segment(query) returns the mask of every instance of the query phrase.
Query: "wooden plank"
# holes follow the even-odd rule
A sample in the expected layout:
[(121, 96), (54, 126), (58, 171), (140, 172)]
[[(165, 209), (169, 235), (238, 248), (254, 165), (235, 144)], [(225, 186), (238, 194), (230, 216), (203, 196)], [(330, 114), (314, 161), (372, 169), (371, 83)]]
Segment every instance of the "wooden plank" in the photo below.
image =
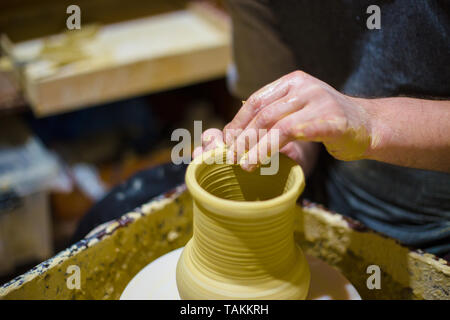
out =
[(121, 0), (78, 0), (75, 2), (71, 0), (15, 0), (13, 1), (0, 1), (0, 30), (8, 35), (15, 42), (23, 41), (59, 33), (66, 29), (66, 20), (68, 16), (66, 10), (69, 5), (75, 4), (79, 6), (81, 10), (81, 18), (82, 24), (86, 25), (95, 23), (104, 24), (108, 24), (135, 19), (182, 9), (186, 8), (186, 0), (129, 0), (125, 1)]
[(68, 32), (54, 36), (13, 44), (11, 57), (22, 78), (22, 84), (26, 96), (36, 114), (42, 116), (73, 110), (131, 96), (169, 89), (223, 76), (230, 59), (230, 47), (229, 24), (225, 16), (207, 7), (195, 6), (187, 9), (145, 18), (99, 27), (95, 26), (85, 27), (79, 32)]

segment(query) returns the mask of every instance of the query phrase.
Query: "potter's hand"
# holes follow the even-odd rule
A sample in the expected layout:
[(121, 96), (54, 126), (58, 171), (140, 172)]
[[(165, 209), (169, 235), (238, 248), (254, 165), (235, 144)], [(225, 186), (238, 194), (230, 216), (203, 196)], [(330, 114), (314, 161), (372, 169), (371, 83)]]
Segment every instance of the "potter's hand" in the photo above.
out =
[[(247, 100), (231, 122), (224, 129), (225, 142), (229, 145), (233, 145), (236, 151), (243, 150), (249, 150), (247, 159), (260, 160), (270, 148), (270, 140), (271, 130), (278, 130), (279, 136), (279, 148), (292, 150), (286, 153), (296, 160), (295, 148), (300, 142), (309, 141), (322, 142), (330, 154), (341, 160), (354, 160), (363, 158), (371, 142), (371, 126), (370, 115), (360, 103), (360, 99), (350, 97), (340, 93), (325, 83), (301, 71), (297, 71), (287, 75), (257, 91)], [(267, 129), (269, 134), (257, 138), (257, 143), (253, 145), (244, 137), (248, 136), (247, 130), (254, 130)], [(244, 169), (252, 170), (257, 166), (244, 160), (241, 164)], [(238, 153), (238, 159), (243, 155)], [(239, 134), (239, 129), (243, 130)]]
[(208, 129), (204, 131), (201, 137), (202, 146), (200, 148), (200, 146), (194, 149), (193, 154), (193, 158), (195, 158), (203, 153), (213, 149), (221, 146), (224, 144), (223, 139), (222, 131), (218, 129), (212, 128), (213, 129)]
[[(304, 141), (293, 141), (281, 148), (281, 152), (288, 156), (301, 165), (305, 175), (307, 176), (311, 173), (317, 159), (319, 149), (317, 144)], [(223, 146), (224, 143), (222, 131), (218, 129), (207, 129), (202, 135), (202, 146), (197, 147), (193, 152), (193, 159), (205, 152), (218, 147)]]

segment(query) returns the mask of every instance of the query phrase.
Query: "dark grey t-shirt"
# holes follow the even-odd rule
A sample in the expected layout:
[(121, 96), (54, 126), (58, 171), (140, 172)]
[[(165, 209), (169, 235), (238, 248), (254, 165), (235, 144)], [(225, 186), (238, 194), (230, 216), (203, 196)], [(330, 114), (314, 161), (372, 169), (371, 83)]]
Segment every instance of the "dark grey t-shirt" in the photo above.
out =
[[(243, 99), (264, 85), (295, 69), (301, 69), (328, 83), (346, 94), (363, 97), (384, 97), (405, 96), (427, 98), (450, 99), (450, 0), (353, 1), (349, 0), (228, 0), (229, 7), (233, 23), (234, 64), (229, 70), (229, 84), (234, 93)], [(406, 168), (373, 161), (363, 160), (349, 162), (336, 161), (330, 170), (327, 186), (331, 209), (356, 218), (373, 229), (397, 239), (406, 245), (418, 247), (437, 254), (450, 253), (450, 174)], [(381, 30), (369, 30), (365, 23), (369, 16), (366, 12), (368, 5), (378, 5), (381, 9)]]

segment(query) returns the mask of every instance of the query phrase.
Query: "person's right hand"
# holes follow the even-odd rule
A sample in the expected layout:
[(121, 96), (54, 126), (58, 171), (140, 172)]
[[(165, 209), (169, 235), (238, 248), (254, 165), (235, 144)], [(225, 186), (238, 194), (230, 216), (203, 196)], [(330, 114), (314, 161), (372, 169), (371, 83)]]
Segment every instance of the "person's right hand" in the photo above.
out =
[[(253, 171), (260, 162), (264, 163), (267, 158), (267, 150), (279, 149), (302, 165), (306, 174), (309, 171), (317, 153), (317, 146), (310, 143), (322, 143), (330, 154), (338, 160), (349, 161), (365, 159), (380, 161), (396, 165), (428, 170), (450, 172), (449, 163), (449, 144), (448, 135), (450, 124), (449, 120), (450, 101), (427, 100), (401, 97), (370, 99), (347, 96), (320, 80), (299, 70), (282, 77), (252, 94), (229, 124), (225, 126), (223, 135), (217, 128), (205, 131), (203, 147), (208, 150), (224, 141), (244, 170)], [(261, 134), (257, 142), (246, 138), (254, 130), (265, 130), (268, 134)], [(278, 144), (272, 143), (272, 137), (278, 137)]]
[[(305, 176), (308, 176), (312, 171), (316, 162), (319, 149), (319, 145), (316, 143), (304, 141), (294, 141), (289, 143), (280, 150), (281, 152), (300, 164), (304, 172)], [(220, 146), (224, 144), (223, 134), (221, 130), (213, 128), (205, 131), (202, 135), (202, 146), (196, 148), (193, 152), (193, 157), (195, 158), (205, 152)]]
[[(296, 154), (290, 156), (301, 162), (306, 159), (296, 158), (305, 152), (303, 145), (298, 141), (321, 142), (330, 154), (337, 159), (346, 161), (366, 159), (374, 145), (379, 141), (374, 129), (377, 122), (373, 112), (375, 108), (371, 100), (352, 97), (343, 94), (324, 82), (312, 76), (301, 71), (296, 71), (286, 75), (262, 88), (250, 96), (230, 123), (224, 127), (224, 138), (226, 143), (235, 153), (243, 169), (250, 171), (254, 170), (259, 163), (265, 163), (270, 155), (266, 150), (287, 152), (285, 148)], [(255, 139), (249, 139), (255, 136), (255, 131), (260, 134)]]
[(193, 158), (197, 157), (203, 153), (213, 149), (220, 146), (224, 144), (223, 135), (221, 130), (215, 128), (211, 128), (204, 131), (201, 137), (202, 146), (200, 146), (194, 149), (193, 154)]

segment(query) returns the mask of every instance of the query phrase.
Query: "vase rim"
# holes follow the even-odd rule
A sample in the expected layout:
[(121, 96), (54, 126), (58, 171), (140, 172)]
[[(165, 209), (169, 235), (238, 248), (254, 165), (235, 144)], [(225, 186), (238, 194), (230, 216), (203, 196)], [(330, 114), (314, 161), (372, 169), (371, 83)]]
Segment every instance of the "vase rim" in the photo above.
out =
[[(284, 205), (298, 198), (302, 192), (305, 184), (304, 174), (300, 166), (294, 161), (288, 157), (280, 153), (280, 157), (284, 157), (288, 161), (293, 164), (290, 174), (294, 174), (294, 182), (285, 193), (270, 199), (258, 201), (242, 201), (226, 199), (221, 198), (212, 194), (200, 186), (196, 178), (196, 174), (199, 169), (207, 165), (204, 160), (200, 162), (192, 161), (187, 168), (185, 181), (188, 189), (194, 199), (199, 200), (204, 205), (214, 208), (221, 207), (226, 208), (226, 212), (233, 215), (240, 216), (240, 211), (251, 212), (261, 212), (261, 210), (273, 208)], [(202, 159), (206, 159), (212, 156), (215, 149), (205, 152)]]

